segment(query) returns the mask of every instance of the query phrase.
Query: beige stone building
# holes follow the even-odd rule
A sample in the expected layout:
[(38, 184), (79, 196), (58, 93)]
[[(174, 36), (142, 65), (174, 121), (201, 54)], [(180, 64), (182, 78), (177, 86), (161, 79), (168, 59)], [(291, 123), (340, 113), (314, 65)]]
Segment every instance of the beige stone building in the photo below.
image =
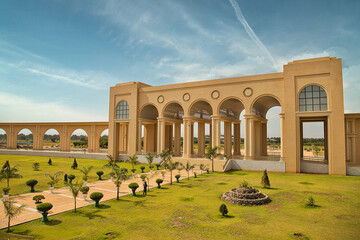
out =
[[(215, 170), (222, 171), (232, 169), (247, 169), (260, 170), (266, 168), (271, 171), (290, 172), (313, 172), (345, 175), (349, 171), (359, 171), (350, 168), (360, 166), (360, 144), (360, 114), (344, 114), (342, 67), (341, 59), (332, 57), (294, 61), (284, 65), (283, 72), (259, 75), (220, 79), (159, 86), (152, 86), (139, 82), (122, 83), (110, 88), (109, 123), (90, 124), (88, 136), (93, 138), (91, 150), (96, 151), (100, 132), (107, 127), (109, 128), (109, 143), (108, 154), (120, 158), (133, 154), (158, 153), (167, 148), (173, 151), (175, 160), (209, 164), (209, 161), (203, 158), (206, 144), (213, 146), (222, 146), (221, 153), (226, 154), (229, 161), (220, 158), (215, 161)], [(322, 122), (324, 127), (325, 148), (322, 161), (313, 161), (305, 160), (303, 148), (303, 125), (307, 122)], [(267, 141), (267, 123), (266, 114), (273, 106), (280, 106), (281, 146), (278, 156), (269, 155)], [(11, 133), (12, 123), (1, 123), (0, 127), (9, 131), (10, 139), (16, 137), (21, 126)], [(243, 114), (244, 136), (244, 143), (241, 145), (240, 128), (240, 114)], [(62, 133), (65, 139), (62, 144), (62, 151), (68, 151), (68, 133)], [(35, 131), (34, 138), (39, 130), (39, 140), (47, 127)], [(11, 139), (7, 148), (15, 148)], [(197, 143), (195, 148), (194, 139), (197, 135)]]

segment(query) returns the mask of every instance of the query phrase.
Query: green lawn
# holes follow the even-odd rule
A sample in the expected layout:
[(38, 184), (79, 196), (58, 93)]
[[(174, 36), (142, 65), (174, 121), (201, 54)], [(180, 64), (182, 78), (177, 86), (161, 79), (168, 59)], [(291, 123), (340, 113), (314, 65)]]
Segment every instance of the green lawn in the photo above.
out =
[[(104, 202), (101, 209), (97, 209), (93, 206), (81, 208), (78, 213), (69, 212), (49, 217), (51, 223), (45, 224), (38, 220), (11, 228), (15, 233), (33, 235), (40, 239), (111, 239), (110, 235), (117, 239), (359, 239), (360, 231), (360, 178), (351, 176), (339, 176), (296, 174), (268, 173), (273, 189), (264, 189), (259, 186), (262, 172), (235, 171), (233, 172), (204, 174), (195, 179), (185, 180), (173, 185), (165, 185), (163, 189), (152, 189), (147, 197), (124, 196), (119, 201), (113, 200)], [(229, 211), (229, 217), (222, 217), (218, 210), (223, 201), (218, 197), (224, 192), (239, 185), (244, 179), (270, 196), (272, 201), (269, 205), (252, 207), (227, 204)], [(310, 208), (303, 206), (309, 196), (313, 196), (318, 207)]]
[[(104, 171), (103, 179), (109, 179), (107, 175), (110, 171), (110, 169), (103, 169), (102, 166), (108, 162), (105, 160), (81, 159), (77, 158), (78, 168), (77, 170), (71, 169), (73, 162), (73, 158), (63, 158), (51, 157), (53, 163), (52, 167), (48, 165), (49, 157), (28, 156), (6, 155), (0, 155), (0, 168), (2, 167), (6, 160), (9, 160), (11, 166), (18, 165), (19, 172), (24, 178), (16, 179), (10, 179), (11, 195), (20, 194), (30, 192), (30, 188), (24, 183), (31, 179), (36, 179), (39, 183), (35, 186), (35, 190), (41, 191), (44, 190), (48, 190), (48, 183), (51, 179), (45, 175), (46, 171), (52, 175), (58, 171), (61, 171), (69, 175), (72, 174), (76, 176), (75, 181), (78, 179), (81, 180), (83, 175), (78, 169), (80, 169), (84, 166), (94, 166), (90, 173), (89, 182), (95, 181), (99, 178), (96, 174), (97, 171)], [(136, 165), (137, 173), (141, 173), (140, 166), (146, 166), (145, 172), (149, 171), (148, 164), (140, 164)], [(40, 163), (40, 171), (34, 171), (32, 166), (35, 162)], [(133, 167), (128, 163), (120, 163), (119, 166), (128, 168), (129, 170)], [(63, 177), (61, 175), (61, 181), (54, 187), (64, 187)], [(0, 191), (2, 194), (2, 188), (6, 186), (6, 180), (3, 180), (0, 184)]]

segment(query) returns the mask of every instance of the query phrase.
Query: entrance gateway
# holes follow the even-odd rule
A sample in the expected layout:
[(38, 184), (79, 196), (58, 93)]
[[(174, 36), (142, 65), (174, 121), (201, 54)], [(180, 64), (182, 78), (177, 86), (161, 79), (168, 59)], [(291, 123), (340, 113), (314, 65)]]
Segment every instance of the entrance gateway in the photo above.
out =
[[(323, 122), (325, 143), (322, 170), (330, 174), (346, 175), (347, 163), (350, 167), (360, 165), (360, 152), (355, 150), (360, 143), (360, 114), (344, 114), (342, 67), (341, 59), (334, 57), (321, 58), (293, 61), (283, 66), (283, 72), (185, 83), (160, 86), (152, 86), (139, 82), (120, 83), (110, 88), (109, 122), (95, 123), (46, 123), (47, 128), (57, 127), (60, 137), (62, 151), (67, 151), (69, 131), (73, 124), (79, 127), (83, 124), (88, 126), (89, 142), (93, 143), (91, 150), (97, 152), (98, 135), (105, 129), (109, 129), (108, 154), (118, 158), (124, 158), (129, 155), (137, 154), (141, 155), (149, 152), (158, 153), (167, 148), (173, 151), (176, 161), (185, 162), (189, 160), (194, 164), (209, 163), (203, 156), (206, 146), (221, 146), (221, 153), (226, 154), (229, 161), (221, 159), (215, 160), (215, 170), (220, 171), (246, 166), (260, 170), (267, 168), (268, 170), (290, 172), (317, 172), (318, 166), (314, 168), (314, 161), (310, 161), (304, 156), (303, 139), (303, 124), (307, 122)], [(281, 142), (276, 154), (269, 154), (267, 140), (267, 114), (269, 109), (276, 106), (282, 108), (279, 117)], [(34, 146), (40, 146), (36, 139), (43, 139), (44, 131), (40, 123), (0, 123), (0, 128), (4, 129), (8, 137), (7, 149), (15, 149), (14, 140), (23, 126), (33, 126)], [(239, 116), (243, 115), (243, 124)]]

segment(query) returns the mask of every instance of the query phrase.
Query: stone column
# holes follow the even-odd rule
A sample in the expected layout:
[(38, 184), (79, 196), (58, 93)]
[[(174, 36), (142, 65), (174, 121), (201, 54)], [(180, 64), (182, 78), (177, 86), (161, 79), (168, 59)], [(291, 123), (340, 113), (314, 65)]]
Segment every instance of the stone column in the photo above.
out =
[(234, 155), (241, 155), (241, 150), (240, 152), (241, 146), (241, 142), (240, 127), (240, 123), (235, 123), (233, 124), (234, 130)]
[(195, 123), (191, 122), (191, 154), (194, 154), (194, 124)]
[(254, 132), (254, 125), (253, 121), (252, 116), (251, 114), (245, 114), (244, 117), (244, 129), (245, 137), (244, 141), (245, 149), (245, 160), (251, 160), (253, 156), (254, 147), (252, 144), (252, 142), (254, 138), (252, 135)]
[(174, 128), (174, 156), (180, 156), (181, 152), (180, 153), (181, 137), (181, 123), (175, 123), (174, 126), (175, 130)]
[(158, 118), (158, 133), (157, 137), (158, 141), (157, 148), (158, 148), (157, 152), (160, 154), (165, 148), (165, 120), (162, 118)]
[(262, 138), (262, 143), (261, 147), (262, 146), (261, 152), (262, 154), (260, 155), (265, 156), (267, 156), (267, 121), (261, 121)]
[(141, 153), (142, 147), (142, 119), (140, 118), (138, 119), (137, 134), (137, 152), (140, 153)]
[(285, 132), (284, 133), (285, 129), (285, 127), (284, 129), (285, 123), (285, 113), (281, 113), (279, 114), (280, 116), (280, 126), (281, 142), (281, 150), (280, 161), (283, 162), (285, 160), (284, 155), (284, 144), (285, 138), (284, 140)]
[(186, 158), (191, 158), (191, 120), (185, 117), (183, 118), (184, 130), (183, 148), (183, 157)]
[(231, 126), (231, 122), (225, 121), (224, 124), (224, 154), (226, 154), (229, 159), (232, 155), (232, 141)]
[(219, 151), (217, 152), (220, 152), (220, 144), (221, 146), (220, 137), (220, 116), (212, 116), (212, 142), (212, 147), (219, 147)]
[(203, 157), (203, 156), (205, 152), (205, 123), (199, 122), (198, 125), (198, 157)]

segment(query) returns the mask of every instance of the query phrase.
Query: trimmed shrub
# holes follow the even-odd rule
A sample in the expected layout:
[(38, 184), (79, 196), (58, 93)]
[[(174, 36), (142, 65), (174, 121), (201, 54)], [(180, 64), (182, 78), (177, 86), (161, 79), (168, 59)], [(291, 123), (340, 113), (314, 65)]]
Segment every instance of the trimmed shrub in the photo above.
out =
[(64, 182), (66, 182), (67, 184), (68, 180), (68, 176), (65, 172), (64, 177)]
[(6, 187), (3, 188), (3, 193), (5, 194), (9, 194), (10, 188)]
[(80, 191), (84, 194), (87, 194), (89, 190), (89, 187), (87, 186), (83, 186), (85, 187), (81, 187)]
[(128, 173), (128, 169), (126, 168), (121, 168), (120, 171), (126, 174)]
[(145, 167), (143, 166), (141, 166), (140, 169), (141, 169), (141, 173), (145, 173), (144, 172)]
[(228, 212), (227, 206), (224, 204), (222, 204), (219, 209), (219, 210), (222, 215), (222, 216), (226, 216)]
[(156, 183), (158, 184), (158, 188), (161, 188), (161, 183), (163, 183), (163, 179), (156, 179)]
[(145, 180), (146, 179), (146, 175), (142, 175), (139, 177), (143, 180)]
[(307, 201), (306, 204), (307, 207), (315, 207), (316, 205), (315, 206), (315, 201), (313, 197), (311, 196), (310, 196)]
[(39, 171), (40, 165), (39, 163), (34, 163), (33, 166), (34, 171)]
[(77, 169), (78, 165), (76, 159), (75, 157), (73, 163), (71, 167), (73, 169)]
[(51, 158), (49, 158), (48, 163), (48, 165), (52, 166), (50, 165), (52, 165), (52, 161)]
[(159, 167), (162, 165), (158, 163), (156, 165), (157, 170), (159, 170)]
[(69, 181), (70, 179), (69, 183), (72, 183), (73, 179), (75, 179), (76, 176), (72, 174), (68, 175), (68, 177)]
[(267, 169), (265, 169), (263, 174), (261, 183), (264, 188), (270, 188), (270, 181), (267, 173)]
[(131, 183), (127, 186), (132, 190), (132, 195), (135, 196), (136, 196), (136, 191), (135, 193), (136, 189), (140, 186), (136, 183)]
[(47, 222), (49, 221), (47, 217), (48, 213), (49, 210), (53, 208), (53, 205), (50, 203), (42, 203), (38, 205), (36, 206), (38, 207), (36, 207), (38, 211), (42, 212), (43, 218), (42, 217), (42, 222)]
[(95, 200), (95, 207), (100, 207), (99, 201), (103, 198), (103, 194), (100, 192), (95, 192), (90, 195), (90, 200), (91, 198), (94, 202)]
[(134, 173), (136, 172), (136, 169), (132, 168), (134, 169), (131, 169), (131, 172)]
[(175, 176), (177, 183), (179, 183), (179, 178), (182, 176), (178, 174), (176, 175)]
[(35, 192), (34, 186), (39, 182), (35, 179), (30, 179), (32, 180), (28, 180), (26, 183), (27, 186), (31, 187), (31, 192)]
[(98, 180), (102, 180), (101, 176), (105, 173), (102, 171), (97, 171), (96, 173), (98, 176)]
[(34, 200), (36, 204), (38, 204), (42, 203), (41, 200), (45, 199), (44, 195), (35, 195), (32, 199)]

